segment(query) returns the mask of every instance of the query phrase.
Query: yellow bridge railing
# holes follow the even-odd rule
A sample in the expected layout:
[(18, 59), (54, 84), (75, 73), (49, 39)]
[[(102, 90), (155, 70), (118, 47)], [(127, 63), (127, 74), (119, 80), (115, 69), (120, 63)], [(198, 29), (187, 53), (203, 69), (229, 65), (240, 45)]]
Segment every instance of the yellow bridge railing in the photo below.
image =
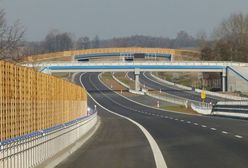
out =
[(67, 122), (86, 115), (87, 109), (87, 95), (85, 90), (78, 86), (63, 80), (41, 73), (29, 68), (19, 66), (6, 62), (0, 61), (0, 141), (19, 136), (50, 127)]
[(174, 55), (177, 54), (181, 55), (186, 54), (200, 54), (196, 51), (186, 50), (180, 50), (164, 48), (97, 48), (99, 49), (94, 49), (76, 50), (68, 51), (51, 53), (35, 55), (30, 56), (26, 57), (24, 61), (32, 62), (33, 61), (40, 61), (52, 59), (67, 57), (79, 55), (89, 54), (108, 53), (128, 53), (126, 52), (135, 53), (153, 53), (170, 54)]

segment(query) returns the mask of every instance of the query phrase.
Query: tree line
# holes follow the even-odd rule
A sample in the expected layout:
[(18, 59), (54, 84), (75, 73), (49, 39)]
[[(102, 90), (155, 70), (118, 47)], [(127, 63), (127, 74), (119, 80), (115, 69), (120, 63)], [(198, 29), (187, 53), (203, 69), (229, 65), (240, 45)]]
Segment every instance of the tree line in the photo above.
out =
[(201, 54), (202, 60), (218, 61), (234, 61), (247, 62), (248, 60), (248, 14), (247, 14), (237, 13), (239, 14), (234, 14), (230, 15), (230, 17), (226, 19), (224, 19), (217, 29), (213, 32), (213, 39), (211, 40), (205, 41), (201, 47)]
[(92, 39), (87, 36), (80, 37), (76, 40), (73, 34), (66, 32), (61, 32), (53, 30), (47, 34), (44, 40), (40, 42), (23, 42), (23, 45), (26, 49), (26, 55), (51, 52), (63, 51), (75, 49), (82, 49), (99, 48), (122, 47), (135, 47), (168, 48), (193, 48), (197, 47), (199, 40), (191, 36), (185, 31), (181, 31), (177, 34), (176, 38), (172, 39), (163, 37), (157, 37), (138, 35), (134, 35), (134, 36), (114, 38), (105, 40), (101, 40), (97, 35)]
[(71, 33), (67, 32), (60, 32), (57, 30), (53, 30), (49, 32), (42, 41), (28, 42), (30, 41), (24, 41), (23, 37), (25, 30), (18, 20), (13, 25), (9, 25), (6, 20), (4, 10), (0, 9), (0, 59), (16, 60), (23, 56), (52, 52), (63, 51), (75, 49), (83, 49), (98, 48), (102, 47), (106, 48), (113, 47), (140, 47), (163, 48), (197, 48), (201, 50), (201, 60), (220, 61), (235, 61), (248, 62), (248, 14), (239, 13), (230, 15), (230, 17), (224, 19), (213, 33), (212, 38), (208, 39), (205, 33), (199, 33), (196, 37), (190, 36), (187, 32), (183, 31), (178, 32), (176, 38), (146, 36), (142, 35), (137, 35), (126, 37), (120, 37), (109, 39), (100, 39), (97, 35), (92, 39), (87, 36), (84, 36), (77, 38)]

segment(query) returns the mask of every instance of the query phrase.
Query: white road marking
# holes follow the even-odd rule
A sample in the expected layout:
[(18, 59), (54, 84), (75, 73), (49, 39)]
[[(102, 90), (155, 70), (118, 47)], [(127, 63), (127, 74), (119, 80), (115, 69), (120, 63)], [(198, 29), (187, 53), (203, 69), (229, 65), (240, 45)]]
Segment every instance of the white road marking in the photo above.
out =
[(205, 125), (204, 125), (200, 125), (204, 128), (208, 127)]
[(244, 136), (236, 135), (234, 136), (237, 138), (242, 139), (243, 137)]
[(228, 134), (228, 132), (224, 131), (221, 132), (224, 134)]
[[(128, 120), (129, 121), (133, 123), (139, 128), (140, 128), (143, 133), (146, 137), (150, 145), (154, 156), (155, 162), (157, 168), (167, 168), (167, 166), (162, 153), (158, 145), (155, 140), (149, 132), (141, 125), (137, 122), (127, 117), (114, 112), (106, 108), (99, 103), (89, 94), (88, 94), (98, 105), (107, 111), (113, 114)], [(80, 77), (80, 82), (83, 87), (83, 85), (81, 78), (82, 74)]]
[(216, 129), (217, 128), (212, 128), (210, 129), (215, 131)]
[(182, 122), (184, 122), (184, 120), (179, 120)]
[(178, 119), (174, 119), (177, 121), (178, 121)]
[(188, 124), (192, 123), (190, 122), (192, 121), (187, 121)]
[(194, 123), (195, 126), (196, 124), (196, 126), (200, 124), (196, 123)]

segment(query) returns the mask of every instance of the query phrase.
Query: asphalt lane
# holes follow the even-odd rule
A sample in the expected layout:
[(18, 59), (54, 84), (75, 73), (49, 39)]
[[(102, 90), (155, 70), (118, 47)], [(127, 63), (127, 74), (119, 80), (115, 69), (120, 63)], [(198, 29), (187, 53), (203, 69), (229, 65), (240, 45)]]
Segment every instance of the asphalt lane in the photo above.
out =
[[(142, 168), (151, 168), (155, 167), (155, 163), (152, 151), (151, 150), (150, 145), (142, 131), (135, 125), (127, 120), (110, 113), (101, 107), (97, 107), (98, 114), (101, 120), (101, 124), (99, 128), (95, 134), (79, 149), (64, 161), (56, 167), (61, 168), (80, 168), (84, 167), (91, 168)], [(94, 101), (89, 98), (89, 105), (93, 110), (95, 105)], [(96, 94), (95, 94), (95, 96), (101, 96)]]
[(130, 101), (111, 91), (99, 81), (97, 74), (86, 74), (81, 78), (86, 88), (93, 97), (103, 106), (122, 115), (126, 116), (136, 121), (142, 125), (147, 129), (157, 142), (163, 154), (169, 168), (181, 168), (179, 167), (186, 168), (198, 167), (207, 168), (223, 167), (228, 168), (247, 168), (248, 162), (247, 158), (248, 154), (248, 141), (247, 136), (248, 123), (247, 121), (228, 119), (188, 115), (176, 113), (167, 112), (151, 108), (148, 108)]
[[(153, 82), (157, 80), (153, 78), (150, 74), (146, 73), (147, 76), (144, 75), (144, 73), (141, 73), (140, 76), (140, 83), (144, 84), (149, 87), (155, 90), (160, 90), (169, 94), (187, 99), (189, 100), (201, 102), (201, 98), (200, 94), (193, 91), (189, 91), (181, 89), (176, 87), (170, 86), (160, 82)], [(209, 97), (209, 95), (206, 99), (207, 104), (208, 103), (213, 102), (211, 103), (216, 103), (217, 101), (222, 100), (222, 99), (215, 97)], [(128, 74), (130, 78), (134, 79), (134, 77), (133, 73), (128, 73)]]

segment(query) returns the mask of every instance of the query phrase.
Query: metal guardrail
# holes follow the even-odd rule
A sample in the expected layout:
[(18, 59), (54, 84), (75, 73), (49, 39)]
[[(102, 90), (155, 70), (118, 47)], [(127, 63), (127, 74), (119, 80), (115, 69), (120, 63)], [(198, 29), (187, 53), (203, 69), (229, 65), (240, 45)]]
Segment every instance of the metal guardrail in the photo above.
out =
[[(248, 98), (244, 97), (235, 96), (231, 95), (224, 94), (212, 92), (210, 91), (205, 91), (207, 95), (209, 95), (225, 99), (229, 98), (227, 99), (230, 99), (240, 101), (244, 100), (248, 100)], [(173, 83), (169, 81), (162, 79), (158, 77), (152, 73), (151, 72), (151, 76), (157, 80), (163, 83), (173, 86), (175, 86), (182, 89), (189, 90), (189, 91), (193, 89), (192, 88), (178, 84)], [(200, 93), (203, 91), (200, 89), (195, 89), (195, 92)]]
[(96, 122), (97, 113), (96, 112), (88, 116), (79, 118), (75, 120), (46, 129), (35, 132), (19, 137), (14, 138), (0, 142), (0, 168), (21, 168), (34, 167), (40, 164), (55, 155), (60, 151), (64, 149), (76, 141), (92, 127), (93, 127)]
[(23, 66), (34, 67), (41, 67), (60, 66), (78, 66), (83, 65), (83, 66), (102, 65), (167, 65), (192, 66), (225, 66), (223, 67), (232, 66), (237, 66), (248, 67), (248, 63), (235, 62), (231, 62), (209, 61), (182, 61), (178, 62), (174, 61), (173, 62), (163, 61), (148, 61), (150, 62), (144, 61), (135, 61), (131, 62), (117, 61), (91, 62), (87, 62), (67, 61), (59, 61), (52, 62), (54, 61), (51, 61), (47, 62), (38, 63), (28, 64), (22, 64)]

